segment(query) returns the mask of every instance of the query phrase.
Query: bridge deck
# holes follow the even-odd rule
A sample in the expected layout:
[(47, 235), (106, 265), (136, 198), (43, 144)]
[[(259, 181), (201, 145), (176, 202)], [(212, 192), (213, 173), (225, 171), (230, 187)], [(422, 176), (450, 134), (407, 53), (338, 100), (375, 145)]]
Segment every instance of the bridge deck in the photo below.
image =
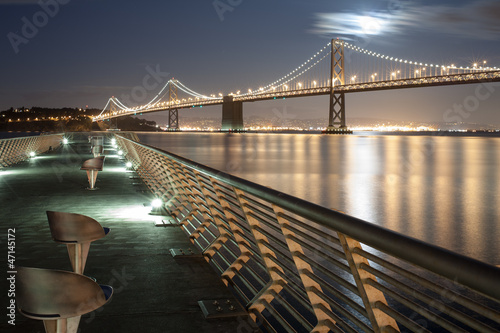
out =
[[(188, 248), (191, 244), (179, 227), (155, 227), (143, 204), (151, 200), (149, 192), (140, 193), (140, 189), (145, 189), (140, 180), (129, 178), (135, 173), (125, 172), (124, 163), (109, 146), (105, 147), (106, 162), (97, 179), (97, 191), (84, 190), (88, 185), (85, 172), (80, 170), (81, 163), (90, 157), (90, 147), (85, 137), (81, 137), (63, 148), (0, 171), (1, 233), (2, 254), (0, 260), (2, 270), (7, 271), (7, 249), (6, 240), (8, 228), (16, 228), (16, 265), (21, 266), (72, 270), (65, 245), (52, 242), (45, 211), (49, 210), (78, 213), (93, 217), (104, 226), (111, 228), (111, 232), (104, 238), (92, 243), (85, 271), (86, 275), (97, 278), (98, 283), (113, 285), (115, 292), (112, 301), (102, 309), (83, 316), (79, 326), (82, 332), (236, 332), (239, 323), (238, 319), (211, 321), (205, 320), (196, 301), (202, 300), (231, 297), (230, 293), (209, 265), (202, 259), (175, 260), (169, 253), (170, 248)], [(0, 327), (1, 332), (44, 332), (42, 322), (28, 319), (16, 312), (16, 326), (9, 326), (4, 312)], [(4, 300), (9, 288), (4, 273), (0, 285)]]

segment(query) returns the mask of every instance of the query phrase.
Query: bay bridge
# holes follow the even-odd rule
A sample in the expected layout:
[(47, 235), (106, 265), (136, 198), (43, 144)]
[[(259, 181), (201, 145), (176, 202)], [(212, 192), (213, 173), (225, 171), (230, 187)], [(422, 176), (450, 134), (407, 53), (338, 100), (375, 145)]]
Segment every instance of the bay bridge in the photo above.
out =
[(101, 113), (92, 120), (101, 121), (124, 116), (153, 112), (168, 111), (168, 127), (175, 130), (179, 128), (179, 117), (178, 113), (180, 109), (218, 105), (222, 105), (222, 130), (233, 131), (243, 130), (243, 102), (248, 102), (323, 95), (330, 95), (329, 112), (329, 120), (326, 133), (344, 133), (349, 132), (346, 122), (346, 106), (345, 95), (349, 93), (395, 89), (479, 83), (500, 81), (500, 68), (487, 66), (485, 62), (465, 65), (453, 64), (435, 64), (389, 56), (365, 49), (339, 39), (334, 39), (289, 73), (274, 81), (246, 91), (237, 90), (225, 96), (221, 93), (215, 94), (202, 94), (191, 89), (179, 80), (173, 79), (169, 80), (155, 97), (146, 104), (138, 106), (128, 106), (115, 97), (111, 97)]
[[(14, 324), (0, 322), (0, 331), (26, 332), (40, 330), (43, 321), (47, 332), (76, 332), (80, 324), (83, 332), (143, 331), (184, 332), (396, 332), (500, 332), (500, 265), (483, 262), (293, 196), (142, 143), (135, 132), (52, 133), (51, 134), (0, 140), (0, 199), (4, 202), (0, 224), (8, 232), (9, 254), (0, 260), (11, 277), (0, 282), (0, 289), (15, 288), (17, 298), (11, 297), (7, 315), (19, 321)], [(479, 64), (464, 67), (423, 63), (382, 55), (339, 40), (333, 40), (296, 69), (274, 82), (243, 92), (238, 90), (226, 96), (201, 94), (172, 78), (149, 103), (131, 108), (113, 96), (95, 121), (151, 112), (169, 111), (169, 128), (178, 128), (180, 109), (222, 104), (222, 130), (243, 130), (243, 103), (293, 97), (330, 95), (328, 133), (347, 133), (345, 95), (354, 92), (500, 81), (500, 69)], [(87, 262), (90, 245), (83, 226), (64, 242), (49, 233), (51, 211), (78, 217), (100, 228), (100, 234)], [(69, 253), (55, 249), (54, 242), (66, 244)], [(104, 286), (82, 275), (86, 263), (86, 272)], [(69, 296), (75, 289), (83, 301)], [(71, 264), (75, 272), (59, 270)], [(116, 294), (115, 301), (109, 304), (111, 290)], [(62, 282), (52, 277), (73, 277)]]

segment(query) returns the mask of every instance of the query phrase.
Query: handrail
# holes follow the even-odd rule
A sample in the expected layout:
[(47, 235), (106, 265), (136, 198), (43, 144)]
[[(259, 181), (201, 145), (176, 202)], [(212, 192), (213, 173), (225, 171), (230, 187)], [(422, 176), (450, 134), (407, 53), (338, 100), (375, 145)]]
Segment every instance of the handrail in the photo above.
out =
[(63, 134), (54, 134), (35, 136), (0, 139), (0, 167), (8, 166), (25, 160), (29, 158), (31, 152), (37, 154), (45, 152), (52, 147), (54, 148), (58, 146), (62, 143)]
[[(371, 260), (359, 243), (411, 264), (448, 279), (483, 295), (495, 302), (500, 302), (500, 289), (498, 285), (500, 278), (500, 268), (479, 261), (395, 232), (340, 212), (331, 210), (304, 200), (223, 172), (169, 152), (141, 143), (130, 140), (117, 134), (119, 144), (129, 158), (158, 195), (167, 194), (171, 197), (173, 189), (180, 191), (188, 184), (195, 187), (204, 182), (214, 183), (209, 193), (202, 185), (198, 191), (212, 200), (213, 192), (217, 193), (227, 222), (219, 223), (226, 231), (228, 223), (242, 252), (257, 248), (271, 276), (269, 288), (274, 289), (273, 296), (282, 289), (275, 284), (281, 277), (273, 276), (273, 271), (280, 271), (280, 267), (276, 265), (275, 256), (270, 262), (264, 253), (272, 248), (269, 242), (276, 240), (275, 236), (262, 228), (259, 219), (266, 219), (265, 212), (258, 209), (257, 202), (248, 201), (245, 197), (252, 196), (271, 205), (283, 234), (289, 247), (302, 249), (307, 246), (296, 233), (291, 215), (295, 215), (317, 224), (309, 229), (316, 233), (322, 228), (336, 233), (345, 252), (348, 264), (347, 268), (353, 270), (353, 277), (360, 291), (365, 307), (371, 302), (376, 310), (368, 309), (368, 316), (376, 332), (385, 325), (397, 330), (397, 324), (390, 318), (401, 318), (400, 314), (392, 316), (393, 310), (383, 311), (386, 307), (384, 296), (384, 287), (377, 283), (374, 275), (366, 275), (373, 269), (362, 269), (370, 265), (367, 260)], [(322, 278), (310, 276), (312, 271), (322, 268), (314, 263), (305, 262), (304, 255), (290, 250), (307, 293), (319, 322), (322, 315), (332, 312), (319, 299), (316, 305), (311, 290), (322, 290), (317, 283), (323, 283)], [(233, 210), (234, 200), (239, 201), (248, 226), (240, 231), (236, 221), (241, 219), (241, 214)], [(161, 172), (152, 167), (156, 163), (170, 169), (168, 175), (159, 182), (154, 180)], [(216, 220), (224, 220), (220, 213), (221, 209), (208, 212), (201, 208), (202, 216)], [(184, 213), (177, 211), (182, 225), (186, 226), (193, 212)], [(221, 238), (213, 242), (207, 249), (228, 246)], [(227, 188), (233, 187), (235, 191), (230, 200), (227, 199), (227, 189), (220, 189), (219, 182)], [(240, 238), (248, 232), (244, 230), (253, 230), (255, 239), (249, 244), (248, 238)], [(270, 311), (267, 302), (255, 301), (252, 306), (261, 309), (260, 304)], [(500, 328), (500, 315), (493, 312), (488, 318), (495, 320)], [(195, 200), (180, 196), (179, 202), (187, 201), (197, 206)], [(387, 322), (375, 329), (374, 321)], [(148, 162), (147, 168), (142, 165), (142, 158), (146, 158)], [(170, 191), (157, 191), (161, 187), (168, 186)], [(223, 275), (232, 276), (230, 266)], [(322, 292), (318, 297), (329, 299), (328, 295)], [(190, 236), (196, 238), (200, 235), (193, 231)], [(381, 316), (390, 316), (382, 321)], [(309, 228), (306, 224), (300, 228)], [(391, 269), (386, 264), (384, 268)], [(255, 318), (260, 318), (258, 313)]]
[[(302, 217), (316, 221), (321, 225), (337, 230), (356, 239), (369, 246), (383, 251), (391, 255), (425, 268), (496, 299), (500, 301), (500, 289), (498, 285), (500, 278), (500, 268), (485, 263), (450, 251), (445, 249), (396, 232), (345, 214), (335, 211), (287, 194), (223, 172), (172, 153), (161, 150), (143, 143), (135, 142), (135, 144), (167, 156), (207, 175), (286, 209)], [(405, 251), (400, 250), (405, 247)]]

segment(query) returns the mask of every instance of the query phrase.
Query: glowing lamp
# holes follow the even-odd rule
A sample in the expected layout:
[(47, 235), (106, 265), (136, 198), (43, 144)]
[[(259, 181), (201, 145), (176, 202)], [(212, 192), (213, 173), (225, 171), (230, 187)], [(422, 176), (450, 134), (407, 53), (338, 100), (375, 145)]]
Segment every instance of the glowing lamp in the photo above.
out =
[(154, 208), (159, 208), (161, 207), (163, 203), (162, 204), (162, 200), (157, 198), (158, 199), (154, 199), (151, 203), (151, 206)]

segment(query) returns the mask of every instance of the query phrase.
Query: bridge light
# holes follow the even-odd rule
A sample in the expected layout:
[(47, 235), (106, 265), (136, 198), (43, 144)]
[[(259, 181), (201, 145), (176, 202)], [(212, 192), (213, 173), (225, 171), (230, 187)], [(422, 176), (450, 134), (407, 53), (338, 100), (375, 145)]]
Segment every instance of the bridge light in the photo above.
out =
[(314, 87), (316, 87), (317, 83), (318, 82), (314, 81), (313, 82)]

